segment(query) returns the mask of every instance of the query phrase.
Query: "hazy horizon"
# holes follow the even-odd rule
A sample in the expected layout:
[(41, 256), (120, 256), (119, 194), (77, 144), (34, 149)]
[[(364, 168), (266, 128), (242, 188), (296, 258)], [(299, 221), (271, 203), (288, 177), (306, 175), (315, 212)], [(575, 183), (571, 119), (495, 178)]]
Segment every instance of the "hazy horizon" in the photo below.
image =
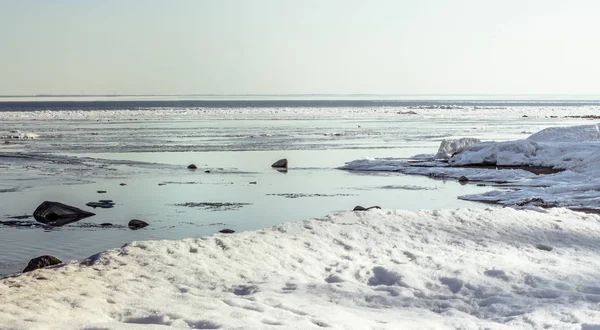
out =
[(70, 96), (235, 95), (578, 95), (599, 95), (600, 89), (596, 83), (600, 68), (596, 63), (600, 55), (600, 48), (595, 41), (595, 31), (600, 30), (600, 22), (595, 17), (600, 8), (600, 3), (589, 0), (562, 1), (556, 0), (494, 1), (460, 0), (450, 2), (441, 0), (364, 2), (359, 0), (303, 1), (258, 0), (254, 1), (146, 1), (138, 3), (111, 0), (99, 2), (23, 0), (0, 2), (0, 38), (2, 45), (0, 72), (0, 96), (66, 95)]

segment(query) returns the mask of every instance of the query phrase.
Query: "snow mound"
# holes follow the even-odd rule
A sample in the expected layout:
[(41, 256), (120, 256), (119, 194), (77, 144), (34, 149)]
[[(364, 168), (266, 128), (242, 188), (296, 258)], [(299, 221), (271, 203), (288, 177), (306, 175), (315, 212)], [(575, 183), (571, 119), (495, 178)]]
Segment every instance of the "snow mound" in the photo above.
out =
[(84, 328), (139, 329), (169, 327), (187, 329), (246, 328), (250, 329), (276, 327), (295, 329), (330, 327), (336, 329), (356, 328), (415, 329), (431, 328), (500, 329), (578, 328), (591, 326), (600, 319), (597, 305), (600, 301), (600, 217), (558, 209), (540, 212), (499, 209), (473, 210), (463, 209), (419, 212), (383, 210), (342, 213), (258, 231), (175, 241), (141, 241), (95, 255), (85, 260), (0, 280), (0, 317), (3, 327), (14, 329), (80, 329)]
[[(583, 209), (587, 208), (600, 209), (600, 153), (599, 125), (581, 125), (583, 126), (563, 127), (545, 129), (523, 140), (495, 142), (484, 142), (463, 147), (449, 158), (447, 162), (434, 161), (435, 157), (430, 155), (429, 160), (421, 155), (417, 164), (401, 159), (388, 158), (380, 159), (362, 159), (349, 162), (339, 169), (362, 171), (395, 171), (407, 174), (422, 175), (434, 178), (455, 179), (465, 175), (471, 182), (488, 182), (508, 189), (496, 190), (480, 194), (465, 195), (458, 198), (467, 200), (488, 202), (514, 206), (519, 206), (533, 199), (542, 199), (546, 205), (555, 205), (576, 209)], [(558, 173), (542, 175), (536, 175), (522, 169), (532, 166), (566, 171)], [(521, 168), (496, 170), (494, 166), (499, 167), (517, 166)], [(442, 142), (440, 149), (444, 149), (448, 143)]]
[(481, 143), (480, 139), (472, 138), (463, 138), (456, 140), (442, 140), (441, 144), (435, 157), (437, 159), (447, 159), (451, 157), (455, 153), (466, 147)]
[(477, 164), (486, 165), (511, 166), (520, 165), (540, 165), (535, 160), (539, 147), (537, 142), (526, 140), (517, 140), (519, 141), (495, 142), (482, 143), (466, 147), (448, 159), (448, 163), (453, 166), (461, 166)]
[(542, 130), (528, 137), (528, 140), (542, 142), (572, 142), (595, 141), (600, 141), (600, 133), (599, 124), (595, 124), (593, 125), (584, 125), (568, 127), (553, 127)]

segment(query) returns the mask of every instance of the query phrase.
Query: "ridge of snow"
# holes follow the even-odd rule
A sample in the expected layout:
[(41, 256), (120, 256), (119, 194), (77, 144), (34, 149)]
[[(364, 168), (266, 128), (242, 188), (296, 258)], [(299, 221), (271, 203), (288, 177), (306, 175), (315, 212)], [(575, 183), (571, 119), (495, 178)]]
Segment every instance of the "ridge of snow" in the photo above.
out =
[(500, 329), (579, 328), (598, 326), (600, 295), (600, 217), (558, 209), (537, 212), (495, 208), (428, 211), (374, 210), (367, 212), (347, 212), (257, 231), (173, 241), (140, 241), (98, 254), (82, 262), (74, 262), (0, 280), (0, 318), (3, 327), (14, 329), (62, 329), (103, 328), (140, 329), (169, 327), (180, 328), (272, 328), (303, 329), (325, 327), (351, 329), (379, 328), (390, 329)]

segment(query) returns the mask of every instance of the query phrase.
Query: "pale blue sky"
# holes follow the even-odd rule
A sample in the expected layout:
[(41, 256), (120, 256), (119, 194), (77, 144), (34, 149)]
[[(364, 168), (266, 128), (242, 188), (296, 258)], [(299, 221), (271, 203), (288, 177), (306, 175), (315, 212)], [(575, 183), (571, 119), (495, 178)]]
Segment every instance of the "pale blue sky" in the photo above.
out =
[(0, 2), (0, 95), (17, 94), (354, 94), (600, 94), (600, 36), (600, 1), (526, 0), (391, 0), (387, 1), (343, 0), (276, 0), (152, 1), (6, 0)]

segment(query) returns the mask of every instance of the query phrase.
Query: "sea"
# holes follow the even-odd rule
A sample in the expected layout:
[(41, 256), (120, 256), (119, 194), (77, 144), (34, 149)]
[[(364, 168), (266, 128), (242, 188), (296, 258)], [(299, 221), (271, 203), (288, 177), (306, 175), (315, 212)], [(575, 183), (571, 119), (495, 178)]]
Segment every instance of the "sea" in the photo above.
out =
[[(487, 141), (519, 140), (546, 127), (588, 123), (600, 107), (597, 98), (545, 98), (445, 96), (321, 96), (79, 96), (0, 97), (0, 277), (21, 271), (31, 258), (49, 254), (66, 261), (80, 259), (136, 240), (165, 240), (217, 235), (220, 230), (248, 231), (352, 210), (356, 206), (414, 210), (428, 209), (484, 208), (493, 206), (456, 199), (461, 195), (488, 191), (490, 187), (391, 172), (356, 172), (337, 169), (347, 162), (364, 158), (410, 158), (420, 155), (434, 155), (443, 140), (472, 137)], [(61, 227), (40, 227), (31, 215), (43, 201), (60, 202), (95, 213), (92, 217)], [(131, 219), (144, 219), (150, 226), (132, 231), (126, 226)], [(110, 208), (92, 208), (86, 203), (112, 199), (114, 206)], [(272, 168), (271, 164), (285, 157), (289, 164), (287, 172)], [(193, 163), (197, 169), (187, 169)]]

